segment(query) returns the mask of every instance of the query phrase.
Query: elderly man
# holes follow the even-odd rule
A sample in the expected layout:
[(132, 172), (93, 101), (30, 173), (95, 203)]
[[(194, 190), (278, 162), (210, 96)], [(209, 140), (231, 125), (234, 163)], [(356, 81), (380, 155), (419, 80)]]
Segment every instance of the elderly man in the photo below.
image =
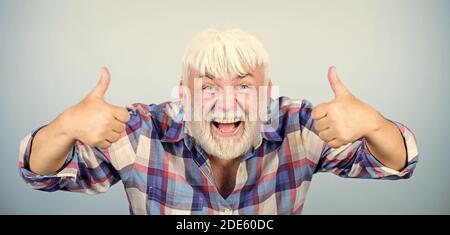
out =
[(342, 177), (384, 179), (410, 178), (417, 161), (418, 153), (413, 133), (402, 124), (388, 120), (370, 106), (357, 99), (342, 83), (333, 66), (329, 68), (328, 79), (336, 98), (315, 107), (307, 100), (297, 100), (284, 97), (271, 99), (272, 84), (268, 75), (269, 59), (264, 47), (256, 38), (238, 29), (210, 29), (199, 33), (187, 47), (182, 63), (183, 68), (179, 91), (180, 101), (149, 105), (138, 103), (125, 108), (109, 104), (103, 99), (111, 79), (108, 70), (103, 67), (98, 84), (81, 102), (63, 112), (50, 123), (32, 132), (22, 140), (20, 151), (20, 172), (25, 181), (35, 189), (47, 191), (64, 190), (92, 194), (104, 192), (119, 180), (123, 182), (132, 214), (300, 214), (313, 175), (317, 172), (329, 171)]

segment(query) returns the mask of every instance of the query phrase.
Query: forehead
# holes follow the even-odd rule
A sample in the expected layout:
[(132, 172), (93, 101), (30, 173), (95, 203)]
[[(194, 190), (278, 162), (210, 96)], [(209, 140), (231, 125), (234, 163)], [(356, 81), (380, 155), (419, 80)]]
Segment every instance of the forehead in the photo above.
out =
[(250, 76), (246, 76), (246, 79), (264, 80), (265, 75), (264, 70), (262, 66), (259, 66), (255, 68), (249, 68), (245, 69), (242, 73), (234, 72), (215, 74), (209, 73), (208, 71), (204, 72), (200, 72), (197, 70), (193, 69), (189, 71), (189, 77), (188, 75), (189, 80), (194, 79), (200, 78), (202, 77), (216, 79), (225, 79), (223, 80), (237, 79), (244, 74)]

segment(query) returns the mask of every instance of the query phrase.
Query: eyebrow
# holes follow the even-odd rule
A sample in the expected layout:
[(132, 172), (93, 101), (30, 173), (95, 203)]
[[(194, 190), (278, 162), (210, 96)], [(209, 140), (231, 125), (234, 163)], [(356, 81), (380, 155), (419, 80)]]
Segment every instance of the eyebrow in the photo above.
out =
[[(248, 72), (243, 75), (238, 75), (234, 78), (237, 79), (243, 79), (248, 76), (253, 77), (255, 76), (251, 73)], [(216, 79), (213, 75), (206, 73), (205, 75), (201, 75), (198, 77), (203, 78), (208, 78), (212, 80)]]
[(210, 78), (208, 79), (213, 80), (216, 78), (210, 74), (206, 73), (205, 75), (200, 75), (199, 78)]
[(252, 73), (248, 72), (243, 75), (239, 75), (234, 78), (240, 79), (243, 79), (248, 76), (253, 77), (254, 77)]

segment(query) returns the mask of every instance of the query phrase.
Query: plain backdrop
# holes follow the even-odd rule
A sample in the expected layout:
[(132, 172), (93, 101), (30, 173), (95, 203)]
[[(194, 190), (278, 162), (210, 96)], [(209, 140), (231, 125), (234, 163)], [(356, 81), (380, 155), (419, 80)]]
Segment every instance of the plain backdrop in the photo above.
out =
[(238, 1), (131, 1), (83, 0), (71, 1), (49, 0), (0, 0), (0, 107), (2, 112), (0, 125), (0, 214), (128, 214), (128, 204), (122, 183), (118, 183), (106, 193), (94, 196), (63, 192), (49, 193), (32, 190), (21, 179), (18, 172), (18, 152), (20, 140), (32, 130), (52, 120), (58, 114), (80, 100), (91, 90), (98, 80), (101, 66), (109, 66), (112, 78), (106, 100), (118, 106), (136, 102), (157, 103), (171, 99), (170, 91), (179, 83), (182, 53), (189, 40), (198, 32), (208, 27), (237, 27), (252, 33), (264, 43), (271, 57), (271, 79), (279, 88), (280, 94), (295, 98), (306, 98), (316, 105), (334, 98), (326, 78), (328, 65), (335, 65), (344, 84), (358, 97), (371, 105), (387, 117), (405, 124), (415, 131), (418, 142), (420, 159), (412, 179), (400, 181), (386, 181), (343, 179), (328, 173), (316, 174), (305, 202), (304, 214), (446, 214), (450, 213), (449, 153), (449, 82), (450, 0), (390, 0)]

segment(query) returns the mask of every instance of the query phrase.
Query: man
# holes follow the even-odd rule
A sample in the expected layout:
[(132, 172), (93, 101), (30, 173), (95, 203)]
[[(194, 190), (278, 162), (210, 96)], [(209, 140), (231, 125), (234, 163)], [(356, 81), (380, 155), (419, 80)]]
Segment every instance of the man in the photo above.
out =
[(34, 188), (46, 191), (64, 190), (93, 194), (103, 192), (121, 179), (126, 190), (132, 214), (300, 214), (312, 176), (317, 172), (327, 171), (343, 177), (383, 179), (398, 179), (410, 177), (417, 162), (418, 152), (413, 133), (402, 124), (388, 120), (371, 107), (354, 97), (341, 81), (334, 67), (329, 68), (328, 79), (336, 99), (314, 107), (306, 100), (296, 100), (285, 97), (271, 99), (272, 84), (268, 76), (269, 58), (262, 44), (251, 35), (236, 29), (219, 30), (210, 29), (198, 34), (188, 46), (183, 59), (183, 77), (180, 83), (180, 101), (147, 105), (138, 103), (126, 108), (105, 103), (104, 96), (111, 78), (107, 69), (103, 67), (101, 77), (95, 88), (79, 103), (63, 112), (47, 125), (34, 131), (23, 139), (20, 150), (20, 172), (25, 181)]

